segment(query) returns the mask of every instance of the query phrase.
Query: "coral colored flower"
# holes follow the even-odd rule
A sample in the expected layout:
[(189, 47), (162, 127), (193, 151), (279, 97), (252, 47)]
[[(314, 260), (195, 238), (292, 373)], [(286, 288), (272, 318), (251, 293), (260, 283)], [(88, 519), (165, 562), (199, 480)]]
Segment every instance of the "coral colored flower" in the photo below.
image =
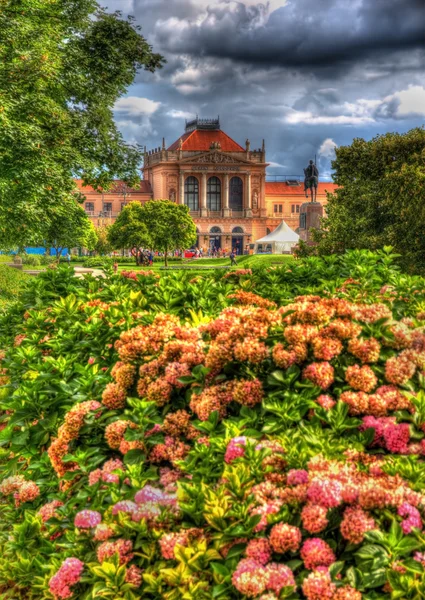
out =
[(275, 552), (282, 553), (289, 551), (296, 552), (301, 544), (302, 537), (301, 532), (298, 527), (292, 526), (286, 523), (278, 523), (271, 529), (269, 540), (272, 547)]
[(249, 598), (254, 598), (265, 591), (268, 578), (266, 568), (256, 561), (246, 558), (248, 559), (243, 559), (239, 562), (235, 571), (232, 576), (232, 584), (240, 593), (245, 595)]
[(286, 369), (295, 364), (297, 360), (297, 356), (294, 351), (290, 351), (286, 349), (280, 342), (273, 347), (272, 356), (274, 362), (279, 368)]
[(416, 371), (416, 367), (415, 363), (401, 356), (396, 356), (387, 360), (385, 366), (385, 377), (388, 382), (395, 385), (404, 385), (412, 378)]
[(83, 510), (76, 514), (74, 521), (75, 526), (80, 529), (88, 529), (93, 528), (100, 524), (102, 520), (102, 517), (100, 513), (96, 511), (87, 510)]
[(114, 535), (114, 530), (110, 527), (108, 525), (100, 523), (102, 524), (100, 524), (95, 527), (93, 539), (96, 541), (106, 541), (111, 537)]
[(343, 348), (341, 341), (337, 339), (317, 337), (312, 341), (313, 352), (315, 359), (329, 361), (333, 359), (338, 356), (341, 352)]
[(302, 586), (302, 590), (307, 600), (331, 600), (334, 598), (335, 586), (332, 582), (329, 573), (320, 571), (314, 571), (305, 578)]
[(340, 396), (340, 400), (349, 406), (349, 414), (355, 416), (369, 413), (369, 406), (370, 396), (362, 391), (357, 392), (349, 391), (345, 391)]
[(363, 363), (376, 363), (379, 359), (381, 347), (379, 342), (374, 338), (367, 339), (353, 339), (349, 341), (348, 346), (348, 351), (359, 359)]
[(334, 369), (329, 362), (321, 362), (317, 363), (312, 363), (305, 368), (303, 372), (303, 378), (311, 381), (311, 382), (325, 390), (333, 383), (334, 379)]
[(131, 584), (137, 588), (141, 586), (143, 580), (142, 575), (143, 571), (135, 565), (131, 565), (127, 570), (125, 577), (125, 579), (126, 583), (130, 583)]
[(343, 587), (342, 587), (337, 590), (331, 600), (362, 600), (362, 594), (358, 590), (348, 585)]
[(60, 568), (54, 576), (49, 581), (49, 591), (57, 598), (69, 598), (74, 594), (70, 587), (80, 582), (82, 572), (84, 568), (84, 564), (79, 559), (71, 557), (66, 559), (62, 564)]
[(262, 402), (264, 394), (261, 382), (257, 379), (253, 379), (255, 380), (247, 381), (242, 380), (235, 382), (233, 393), (233, 399), (240, 404), (244, 406), (252, 407)]
[(361, 367), (357, 364), (348, 367), (346, 371), (345, 377), (347, 382), (353, 389), (358, 390), (364, 392), (371, 392), (376, 386), (378, 381), (376, 376), (371, 368), (367, 364)]
[(272, 554), (272, 550), (270, 544), (266, 538), (255, 538), (250, 541), (247, 546), (246, 550), (246, 554), (247, 558), (252, 559), (261, 564), (266, 565), (270, 561)]
[(109, 383), (106, 387), (102, 395), (102, 402), (108, 409), (112, 410), (116, 410), (124, 408), (126, 404), (127, 396), (127, 390), (116, 383)]
[(276, 563), (271, 563), (266, 566), (266, 574), (267, 578), (266, 589), (274, 592), (279, 595), (282, 589), (288, 587), (295, 587), (296, 585), (293, 573), (291, 569), (284, 564)]
[(167, 560), (171, 560), (175, 558), (174, 550), (177, 545), (182, 546), (186, 546), (189, 542), (189, 536), (190, 532), (189, 531), (182, 531), (178, 533), (170, 533), (163, 535), (159, 543), (162, 557)]
[(129, 540), (120, 539), (113, 542), (106, 541), (99, 546), (97, 550), (97, 557), (99, 562), (102, 563), (117, 554), (121, 565), (129, 562), (133, 557), (132, 551), (133, 547), (132, 542)]
[(308, 538), (303, 545), (300, 553), (305, 566), (308, 570), (312, 570), (318, 567), (329, 567), (336, 559), (335, 554), (327, 543), (323, 540), (319, 538)]
[(326, 528), (328, 524), (327, 513), (327, 509), (322, 506), (310, 503), (307, 503), (304, 507), (301, 513), (301, 517), (304, 529), (313, 534), (318, 533), (322, 531)]
[(336, 402), (330, 395), (322, 394), (316, 399), (316, 401), (320, 406), (326, 410), (332, 409), (334, 405), (335, 407)]
[(41, 517), (42, 521), (45, 522), (52, 518), (57, 518), (58, 516), (56, 509), (63, 505), (63, 502), (58, 500), (54, 500), (42, 506), (39, 510), (37, 514)]
[(124, 434), (128, 428), (135, 428), (136, 426), (134, 423), (128, 420), (118, 420), (111, 423), (106, 427), (105, 432), (105, 438), (110, 448), (114, 449), (118, 449), (121, 443), (124, 439)]
[(353, 506), (345, 509), (340, 528), (342, 536), (352, 544), (360, 544), (364, 539), (365, 533), (376, 528), (375, 522), (360, 506)]

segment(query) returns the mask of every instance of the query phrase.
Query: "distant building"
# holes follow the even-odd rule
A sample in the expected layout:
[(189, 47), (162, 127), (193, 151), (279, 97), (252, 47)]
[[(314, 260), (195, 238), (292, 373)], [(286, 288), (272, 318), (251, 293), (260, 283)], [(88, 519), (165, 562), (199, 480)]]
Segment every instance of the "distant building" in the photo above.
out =
[[(125, 205), (132, 201), (146, 202), (146, 201), (166, 198), (188, 206), (198, 231), (197, 246), (205, 248), (233, 248), (239, 253), (243, 252), (247, 245), (273, 231), (283, 218), (294, 231), (299, 225), (299, 208), (305, 200), (303, 181), (294, 180), (282, 182), (266, 181), (266, 153), (264, 140), (261, 148), (252, 150), (248, 139), (243, 147), (221, 130), (219, 119), (196, 119), (186, 123), (185, 131), (182, 136), (167, 148), (164, 139), (161, 147), (145, 152), (143, 174), (139, 189), (130, 189), (121, 182), (117, 182), (111, 192), (100, 194), (89, 188), (82, 188), (81, 181), (77, 181), (80, 190), (86, 195), (85, 210), (97, 226), (112, 223)], [(317, 198), (319, 202), (326, 203), (326, 191), (334, 191), (335, 185), (331, 183), (320, 183)]]

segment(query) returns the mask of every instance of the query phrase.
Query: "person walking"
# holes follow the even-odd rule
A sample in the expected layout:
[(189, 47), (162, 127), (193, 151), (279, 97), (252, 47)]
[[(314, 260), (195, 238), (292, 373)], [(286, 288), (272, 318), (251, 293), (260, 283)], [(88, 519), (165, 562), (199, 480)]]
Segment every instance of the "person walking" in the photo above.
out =
[(66, 256), (66, 257), (68, 264), (69, 266), (71, 261), (71, 256), (69, 252), (68, 252)]
[(230, 257), (229, 257), (231, 262), (231, 266), (237, 266), (237, 263), (235, 257), (235, 253), (233, 249), (232, 250), (231, 254), (230, 252)]

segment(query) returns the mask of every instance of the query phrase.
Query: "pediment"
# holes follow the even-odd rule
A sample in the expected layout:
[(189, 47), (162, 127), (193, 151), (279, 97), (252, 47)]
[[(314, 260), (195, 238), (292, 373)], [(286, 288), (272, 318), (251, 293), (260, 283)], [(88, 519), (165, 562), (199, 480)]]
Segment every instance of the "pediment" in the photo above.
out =
[(215, 150), (203, 153), (181, 160), (179, 164), (210, 164), (215, 165), (219, 164), (228, 165), (253, 164), (251, 162), (241, 158), (236, 158), (224, 152), (216, 151)]

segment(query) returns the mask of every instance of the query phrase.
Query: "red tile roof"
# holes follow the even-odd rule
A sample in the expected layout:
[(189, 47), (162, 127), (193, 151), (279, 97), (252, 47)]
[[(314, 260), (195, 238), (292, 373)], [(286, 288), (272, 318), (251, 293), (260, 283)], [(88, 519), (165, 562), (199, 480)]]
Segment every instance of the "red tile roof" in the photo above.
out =
[[(300, 182), (300, 185), (294, 186), (289, 185), (285, 182), (266, 182), (265, 187), (265, 191), (266, 195), (293, 196), (305, 196), (304, 189), (304, 182)], [(334, 183), (330, 182), (319, 182), (317, 191), (318, 195), (326, 195), (326, 192), (334, 192), (338, 186)]]
[[(128, 192), (133, 193), (151, 194), (152, 190), (150, 182), (146, 180), (140, 180), (138, 189), (132, 188), (128, 188)], [(83, 186), (81, 179), (76, 179), (75, 181), (79, 189), (86, 193), (91, 192), (95, 192), (92, 186)], [(117, 180), (109, 191), (104, 193), (118, 193), (120, 190), (114, 190), (114, 187), (124, 183), (121, 181)]]
[[(243, 152), (247, 151), (238, 144), (224, 132), (220, 130), (196, 130), (186, 133), (181, 138), (183, 141), (182, 151), (197, 151), (202, 152), (210, 150), (210, 147), (213, 142), (219, 142), (223, 151), (228, 152)], [(168, 148), (169, 151), (174, 151), (179, 149), (180, 139), (179, 139)]]

